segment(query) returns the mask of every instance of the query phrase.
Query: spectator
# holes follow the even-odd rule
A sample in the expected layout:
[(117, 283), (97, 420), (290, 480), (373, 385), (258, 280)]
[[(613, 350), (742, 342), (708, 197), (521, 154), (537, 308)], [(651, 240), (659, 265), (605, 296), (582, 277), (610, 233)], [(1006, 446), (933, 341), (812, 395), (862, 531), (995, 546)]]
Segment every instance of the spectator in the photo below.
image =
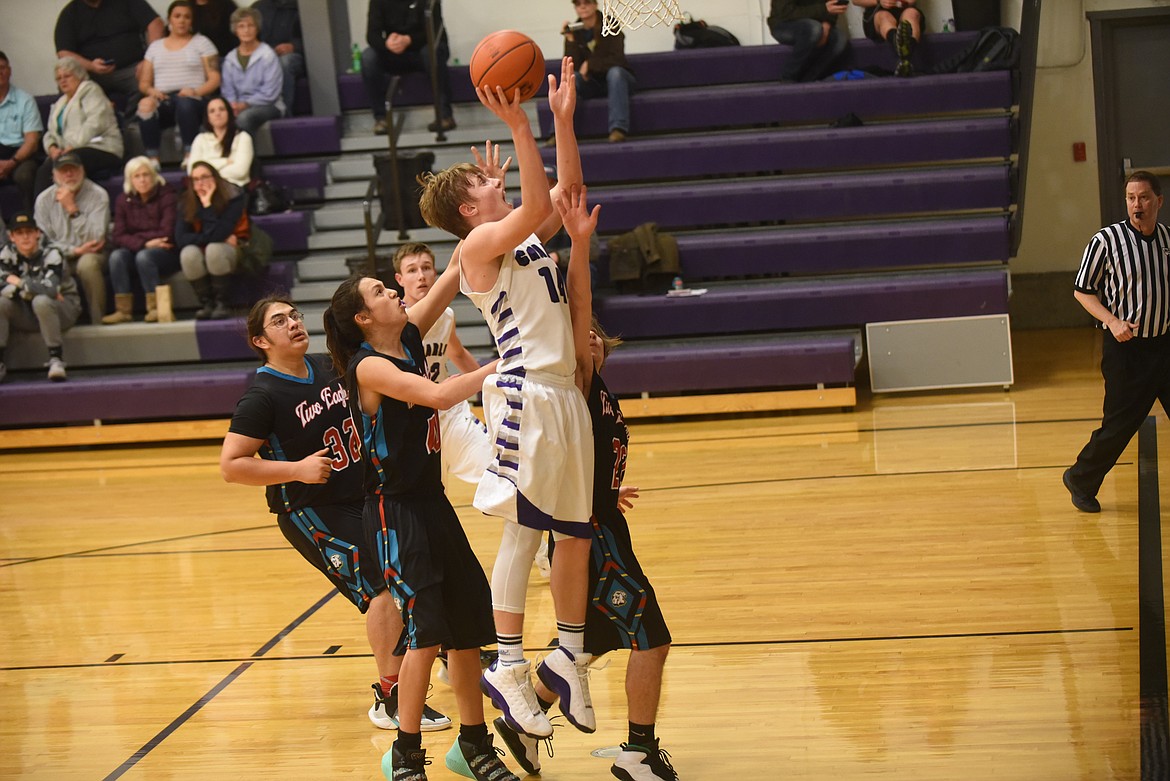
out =
[(608, 98), (608, 139), (611, 143), (624, 141), (629, 133), (630, 125), (629, 96), (636, 82), (624, 51), (624, 32), (602, 36), (604, 17), (599, 11), (596, 0), (572, 0), (579, 21), (575, 24), (565, 23), (561, 31), (564, 38), (564, 55), (572, 58), (576, 72), (577, 92), (580, 98), (587, 99), (603, 96)]
[(43, 142), (47, 157), (37, 174), (36, 191), (38, 195), (51, 184), (53, 163), (64, 153), (73, 152), (81, 159), (91, 178), (105, 178), (117, 172), (121, 167), (124, 150), (123, 139), (112, 104), (100, 86), (89, 78), (88, 74), (75, 59), (66, 57), (57, 61), (54, 75), (62, 96), (52, 105)]
[(193, 29), (196, 33), (204, 35), (212, 42), (221, 58), (238, 45), (237, 37), (233, 32), (231, 17), (238, 8), (234, 0), (193, 0)]
[(781, 82), (803, 82), (820, 80), (830, 74), (848, 47), (848, 40), (837, 28), (837, 19), (847, 10), (848, 0), (771, 0), (771, 11), (767, 21), (772, 36), (777, 42), (793, 47), (781, 71)]
[(146, 305), (145, 322), (169, 321), (174, 319), (169, 307), (169, 296), (163, 296), (161, 317), (157, 291), (162, 281), (179, 270), (180, 263), (173, 239), (176, 221), (177, 195), (173, 188), (162, 178), (146, 156), (132, 158), (125, 166), (123, 192), (115, 201), (114, 227), (111, 242), (113, 249), (109, 261), (115, 311), (102, 319), (103, 324), (115, 324), (133, 321), (132, 275), (135, 270), (145, 293)]
[(140, 69), (146, 48), (164, 35), (164, 23), (146, 0), (71, 0), (59, 14), (54, 33), (57, 56), (75, 58), (108, 95), (116, 96), (132, 105), (139, 95)]
[[(375, 122), (374, 133), (386, 134), (385, 99), (388, 73), (398, 74), (421, 70), (430, 74), (431, 54), (428, 45), (424, 9), (426, 4), (417, 0), (369, 0), (366, 38), (369, 45), (363, 52), (361, 59), (361, 74), (370, 102)], [(436, 0), (434, 7), (433, 27), (438, 33), (435, 49), (436, 81), (438, 85), (437, 103), (440, 118), (428, 125), (430, 132), (448, 131), (456, 127), (451, 108), (451, 92), (447, 62), (449, 55), (448, 41), (442, 22), (440, 3)]]
[(176, 225), (176, 243), (180, 249), (180, 261), (184, 275), (191, 283), (201, 304), (195, 319), (224, 319), (232, 314), (227, 302), (231, 277), (239, 262), (239, 244), (250, 237), (250, 225), (245, 208), (246, 196), (240, 188), (223, 179), (211, 164), (199, 160), (192, 168), (187, 189), (181, 199)]
[(21, 331), (34, 332), (39, 330), (49, 353), (48, 379), (63, 382), (67, 377), (63, 354), (62, 332), (75, 324), (80, 312), (80, 301), (75, 283), (66, 271), (60, 250), (43, 242), (42, 235), (33, 216), (27, 212), (20, 212), (13, 217), (8, 236), (11, 243), (0, 249), (0, 373), (0, 382), (6, 377), (5, 353), (11, 327)]
[(174, 0), (168, 8), (169, 33), (166, 37), (154, 42), (148, 49), (143, 63), (140, 87), (144, 96), (137, 107), (146, 154), (157, 161), (161, 142), (161, 130), (177, 123), (185, 157), (198, 132), (204, 109), (203, 100), (218, 90), (221, 82), (216, 51), (212, 41), (192, 30), (192, 3), (188, 0)]
[(918, 0), (853, 0), (854, 4), (865, 9), (863, 16), (863, 29), (866, 37), (878, 43), (888, 42), (896, 55), (898, 60), (895, 70), (896, 76), (907, 77), (913, 75), (913, 68), (911, 58), (924, 29), (924, 18), (921, 12), (916, 6)]
[(192, 146), (190, 160), (186, 167), (190, 174), (195, 161), (203, 161), (213, 166), (225, 180), (242, 187), (246, 186), (251, 178), (251, 168), (254, 157), (254, 150), (251, 136), (238, 128), (232, 108), (225, 98), (217, 97), (207, 101), (203, 132), (197, 136)]
[(259, 41), (260, 13), (251, 8), (242, 8), (232, 13), (232, 26), (240, 42), (239, 46), (228, 54), (223, 62), (222, 77), (222, 95), (230, 104), (240, 128), (251, 134), (266, 122), (282, 115), (286, 105), (282, 96), (283, 74), (279, 57), (269, 45)]
[(59, 156), (54, 163), (53, 172), (54, 184), (37, 197), (35, 205), (35, 219), (49, 241), (61, 251), (69, 268), (78, 278), (88, 307), (90, 322), (97, 324), (105, 311), (106, 293), (103, 273), (108, 257), (107, 237), (110, 219), (109, 196), (105, 189), (87, 178), (83, 161), (76, 153), (69, 152)]
[(279, 57), (283, 73), (283, 84), (282, 88), (284, 108), (287, 117), (294, 113), (297, 79), (306, 75), (303, 42), (297, 0), (258, 0), (251, 6), (261, 14), (261, 40), (271, 46)]
[(26, 92), (11, 85), (11, 68), (7, 55), (0, 51), (0, 183), (11, 182), (20, 189), (23, 209), (30, 212), (34, 202), (34, 190), (37, 167), (37, 158), (43, 126), (40, 113), (34, 98)]

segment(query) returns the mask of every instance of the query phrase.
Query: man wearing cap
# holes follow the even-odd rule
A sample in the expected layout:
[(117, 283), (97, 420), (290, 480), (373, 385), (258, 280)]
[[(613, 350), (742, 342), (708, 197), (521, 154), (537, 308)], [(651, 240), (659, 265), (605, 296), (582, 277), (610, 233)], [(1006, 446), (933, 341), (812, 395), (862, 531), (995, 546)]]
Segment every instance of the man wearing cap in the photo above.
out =
[(59, 249), (79, 281), (85, 296), (91, 322), (99, 323), (106, 306), (106, 292), (103, 271), (108, 260), (109, 196), (105, 189), (86, 178), (82, 160), (72, 151), (57, 157), (53, 169), (54, 184), (36, 197), (35, 218), (49, 242)]
[(48, 349), (48, 379), (63, 382), (67, 377), (63, 354), (62, 333), (76, 322), (80, 312), (80, 299), (76, 285), (68, 273), (60, 249), (42, 242), (42, 234), (33, 215), (27, 212), (20, 212), (13, 216), (7, 232), (11, 243), (0, 249), (0, 382), (6, 375), (5, 353), (11, 329), (40, 333)]
[(23, 210), (32, 210), (34, 186), (43, 127), (41, 116), (34, 99), (26, 92), (11, 85), (11, 66), (6, 55), (0, 51), (0, 183), (11, 182), (21, 190)]

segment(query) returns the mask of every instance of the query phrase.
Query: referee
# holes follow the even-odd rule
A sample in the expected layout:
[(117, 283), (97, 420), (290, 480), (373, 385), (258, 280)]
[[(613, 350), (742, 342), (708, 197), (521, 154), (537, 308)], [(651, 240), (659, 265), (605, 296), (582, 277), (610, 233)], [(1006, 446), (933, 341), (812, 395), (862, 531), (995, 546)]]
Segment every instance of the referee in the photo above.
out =
[(1075, 464), (1064, 472), (1063, 481), (1075, 507), (1084, 512), (1097, 513), (1101, 508), (1096, 495), (1103, 481), (1157, 401), (1170, 414), (1170, 228), (1156, 220), (1163, 201), (1159, 179), (1148, 171), (1135, 171), (1126, 180), (1127, 220), (1105, 227), (1095, 234), (1085, 250), (1075, 282), (1075, 298), (1113, 336), (1104, 338), (1101, 369), (1105, 384), (1102, 422), (1078, 456)]

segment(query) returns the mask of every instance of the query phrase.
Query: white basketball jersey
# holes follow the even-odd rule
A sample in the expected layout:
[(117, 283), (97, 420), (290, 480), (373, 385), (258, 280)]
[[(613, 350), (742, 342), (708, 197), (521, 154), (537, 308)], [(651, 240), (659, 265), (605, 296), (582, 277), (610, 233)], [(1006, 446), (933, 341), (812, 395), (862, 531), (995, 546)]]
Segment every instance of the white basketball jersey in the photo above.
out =
[(434, 382), (439, 383), (445, 380), (449, 375), (446, 355), (451, 336), (455, 329), (455, 316), (452, 308), (447, 308), (439, 317), (431, 328), (423, 338), (423, 342), (427, 365), (427, 375)]
[(570, 315), (564, 279), (537, 237), (533, 234), (510, 255), (504, 255), (495, 285), (487, 292), (472, 292), (460, 271), (460, 289), (480, 310), (493, 336), (501, 359), (497, 371), (503, 373), (541, 372), (561, 376), (572, 376), (576, 369)]

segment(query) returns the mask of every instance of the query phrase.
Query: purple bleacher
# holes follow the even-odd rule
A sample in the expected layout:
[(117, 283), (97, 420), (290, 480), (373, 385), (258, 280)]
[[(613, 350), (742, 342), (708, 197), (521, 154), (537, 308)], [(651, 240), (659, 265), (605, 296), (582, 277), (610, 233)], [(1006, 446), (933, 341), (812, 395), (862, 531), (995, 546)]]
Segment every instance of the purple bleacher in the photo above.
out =
[[(1009, 117), (997, 117), (882, 124), (839, 129), (813, 128), (715, 133), (681, 137), (632, 138), (627, 144), (582, 144), (581, 155), (585, 179), (591, 186), (609, 182), (657, 181), (712, 175), (860, 168), (875, 164), (892, 165), (985, 158), (1009, 158), (1012, 152), (1012, 135)], [(556, 149), (544, 147), (541, 152), (546, 163), (555, 164)]]
[(238, 399), (251, 381), (252, 367), (214, 370), (184, 370), (106, 377), (71, 377), (68, 383), (47, 383), (41, 377), (29, 382), (12, 381), (0, 386), (1, 423), (14, 426), (52, 425), (95, 421), (169, 419), (230, 415)]
[(241, 316), (227, 319), (198, 321), (195, 324), (195, 335), (201, 360), (208, 362), (229, 361), (256, 355), (248, 346), (245, 320)]
[(292, 194), (295, 200), (314, 199), (323, 198), (327, 179), (325, 162), (317, 161), (297, 161), (293, 162), (267, 163), (262, 166), (261, 177), (270, 181), (284, 188)]
[(605, 381), (610, 390), (617, 394), (658, 393), (807, 386), (821, 384), (852, 384), (854, 380), (856, 353), (856, 336), (849, 334), (828, 334), (789, 336), (771, 334), (766, 337), (745, 338), (733, 340), (713, 339), (664, 344), (629, 342), (605, 361)]
[(251, 219), (271, 235), (277, 252), (303, 252), (308, 250), (308, 239), (310, 231), (310, 216), (307, 212), (292, 210), (273, 214), (253, 216)]
[[(677, 236), (683, 277), (689, 282), (736, 277), (830, 274), (900, 268), (955, 265), (996, 261), (1005, 263), (1009, 258), (1010, 223), (1006, 216), (996, 215), (972, 218), (953, 218), (852, 225), (808, 226), (751, 231), (686, 234)], [(599, 270), (600, 283), (607, 281), (608, 255), (604, 252)]]
[(272, 119), (268, 124), (274, 155), (279, 156), (340, 154), (341, 150), (340, 142), (343, 132), (340, 116), (310, 116)]
[(1005, 163), (949, 169), (727, 180), (666, 185), (590, 189), (591, 201), (602, 206), (598, 229), (609, 233), (630, 230), (645, 222), (655, 222), (664, 229), (764, 222), (817, 220), (976, 209), (1006, 209), (1011, 205), (1010, 168)]
[[(637, 77), (637, 90), (666, 89), (684, 85), (689, 87), (739, 83), (777, 81), (790, 47), (766, 44), (762, 45), (631, 54), (628, 58)], [(865, 39), (854, 39), (850, 50), (842, 64), (842, 69), (891, 68), (897, 63), (890, 48)], [(975, 40), (977, 33), (925, 36), (914, 57), (917, 63), (933, 63), (945, 59)], [(422, 105), (432, 102), (429, 80), (423, 72), (404, 74), (394, 101), (397, 106)], [(366, 109), (370, 106), (359, 74), (345, 74), (338, 77), (339, 102), (343, 110)], [(450, 65), (449, 72), (454, 102), (475, 102), (476, 98), (466, 65)], [(559, 75), (559, 52), (545, 52), (546, 73)], [(547, 87), (543, 85), (539, 95), (546, 95)]]
[(597, 314), (609, 332), (621, 334), (625, 338), (657, 338), (774, 331), (786, 329), (850, 327), (877, 321), (1000, 314), (1008, 311), (1008, 272), (1005, 268), (923, 273), (890, 273), (874, 276), (782, 282), (776, 280), (711, 287), (705, 295), (679, 298), (664, 296), (615, 295), (595, 298)]
[[(1011, 108), (1013, 98), (1011, 71), (988, 72), (919, 77), (911, 79), (870, 79), (853, 81), (788, 84), (757, 84), (703, 87), (685, 90), (661, 90), (634, 94), (630, 100), (632, 134), (785, 123), (830, 122), (850, 112), (866, 120), (903, 116)], [(599, 136), (608, 132), (606, 100), (586, 100), (577, 105), (576, 124), (578, 136)], [(552, 118), (546, 102), (536, 104), (542, 136), (552, 132)]]

